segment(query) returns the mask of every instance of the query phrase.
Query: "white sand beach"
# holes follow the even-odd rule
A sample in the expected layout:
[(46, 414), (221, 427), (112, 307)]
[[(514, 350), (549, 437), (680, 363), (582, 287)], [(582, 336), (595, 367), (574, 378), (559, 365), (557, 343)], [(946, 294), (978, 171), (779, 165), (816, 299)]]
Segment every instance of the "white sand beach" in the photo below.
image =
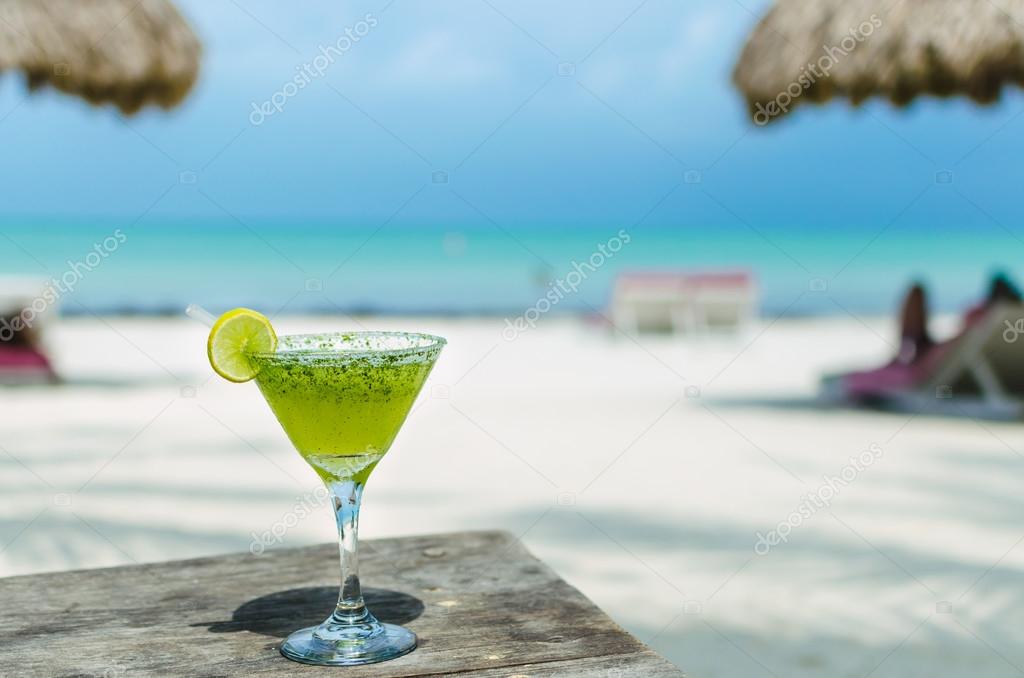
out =
[[(813, 398), (819, 374), (850, 366), (871, 366), (891, 354), (892, 321), (849, 317), (767, 320), (738, 337), (617, 337), (575, 318), (545, 318), (538, 328), (508, 343), (500, 319), (376, 318), (279, 318), (279, 332), (364, 326), (437, 332), (450, 341), (418, 405), (366, 491), (361, 535), (365, 538), (469, 529), (507, 529), (631, 631), (693, 676), (1006, 676), (1024, 672), (1024, 586), (1024, 500), (1018, 480), (1024, 465), (1024, 428), (1016, 424), (815, 407)], [(0, 389), (5, 428), (0, 443), (0, 575), (173, 559), (249, 549), (255, 535), (295, 522), (271, 548), (333, 540), (332, 517), (324, 504), (296, 522), (297, 505), (316, 501), (317, 478), (295, 454), (253, 384), (232, 385), (213, 376), (205, 360), (205, 330), (185, 319), (76, 318), (63, 321), (48, 337), (67, 386)], [(764, 556), (755, 554), (756, 534), (771, 531), (861, 453), (875, 449), (876, 459)]]

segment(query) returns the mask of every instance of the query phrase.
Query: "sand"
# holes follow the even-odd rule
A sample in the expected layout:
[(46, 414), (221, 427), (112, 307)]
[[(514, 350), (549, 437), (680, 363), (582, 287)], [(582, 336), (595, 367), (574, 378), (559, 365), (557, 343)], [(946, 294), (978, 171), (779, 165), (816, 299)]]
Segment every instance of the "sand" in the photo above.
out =
[[(891, 352), (889, 320), (840, 318), (767, 320), (733, 338), (616, 337), (575, 318), (550, 318), (510, 343), (498, 319), (288, 318), (278, 320), (280, 332), (364, 326), (437, 332), (451, 340), (421, 399), (365, 493), (364, 538), (467, 529), (508, 529), (626, 627), (694, 676), (1008, 676), (1024, 671), (1021, 570), (1024, 566), (1024, 504), (1018, 482), (1024, 463), (1024, 430), (1017, 424), (820, 408), (813, 403), (817, 378), (823, 371), (881, 361)], [(0, 447), (0, 574), (7, 575), (292, 546), (333, 539), (333, 525), (313, 474), (294, 453), (252, 384), (233, 385), (212, 377), (204, 358), (204, 329), (183, 319), (66, 319), (48, 337), (68, 386), (0, 389), (4, 426)], [(842, 473), (862, 453), (873, 456), (821, 506), (798, 517), (786, 541), (757, 554), (758, 533), (766, 534)]]

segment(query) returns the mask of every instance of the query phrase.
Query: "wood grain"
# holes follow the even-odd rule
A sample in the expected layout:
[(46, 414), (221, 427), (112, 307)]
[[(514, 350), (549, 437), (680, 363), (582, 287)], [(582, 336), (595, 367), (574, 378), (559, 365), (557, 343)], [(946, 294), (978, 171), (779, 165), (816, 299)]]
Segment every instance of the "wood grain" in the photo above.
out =
[(380, 619), (405, 625), (417, 633), (421, 642), (414, 653), (392, 661), (362, 667), (326, 668), (298, 665), (279, 656), (278, 645), (293, 630), (318, 623), (330, 613), (337, 593), (337, 549), (334, 545), (272, 550), (258, 556), (243, 554), (153, 564), (0, 579), (0, 674), (24, 676), (234, 676), (255, 674), (395, 677), (460, 674), (490, 676), (682, 676), (680, 671), (615, 624), (592, 603), (533, 556), (512, 536), (503, 532), (470, 532), (362, 542), (361, 572), (369, 607)]

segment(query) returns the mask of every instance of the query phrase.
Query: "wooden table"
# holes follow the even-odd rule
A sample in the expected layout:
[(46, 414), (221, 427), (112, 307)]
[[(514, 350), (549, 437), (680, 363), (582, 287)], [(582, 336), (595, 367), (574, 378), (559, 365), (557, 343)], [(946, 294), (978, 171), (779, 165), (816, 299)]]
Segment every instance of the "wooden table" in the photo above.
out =
[(311, 667), (290, 662), (278, 654), (279, 642), (293, 630), (318, 623), (331, 611), (337, 592), (336, 545), (270, 550), (259, 556), (243, 554), (153, 564), (16, 577), (0, 579), (0, 675), (122, 677), (151, 675), (233, 676), (257, 674), (394, 677), (457, 674), (494, 677), (585, 676), (682, 676), (680, 671), (612, 622), (602, 611), (533, 556), (512, 536), (503, 532), (473, 532), (363, 542), (361, 570), (368, 606), (380, 619), (409, 626), (421, 639), (417, 651), (393, 661), (366, 666), (339, 668)]

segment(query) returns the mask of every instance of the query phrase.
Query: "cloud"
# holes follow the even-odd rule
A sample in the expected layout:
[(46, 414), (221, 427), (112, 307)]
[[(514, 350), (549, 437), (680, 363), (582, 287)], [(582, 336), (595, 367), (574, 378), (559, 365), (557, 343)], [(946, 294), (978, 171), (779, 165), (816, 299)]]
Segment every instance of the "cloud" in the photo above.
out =
[(721, 60), (721, 46), (728, 31), (728, 11), (719, 5), (709, 5), (680, 18), (674, 36), (654, 59), (655, 71), (659, 84), (667, 88), (675, 88), (689, 80), (693, 80), (696, 71), (709, 62)]
[(632, 87), (637, 80), (642, 80), (649, 91), (674, 98), (683, 88), (720, 80), (723, 45), (730, 44), (734, 21), (730, 21), (730, 8), (716, 3), (685, 10), (634, 16), (628, 30), (623, 30), (598, 52), (586, 67), (584, 77), (595, 89), (609, 95)]
[(378, 81), (386, 87), (391, 86), (422, 88), (466, 88), (503, 77), (502, 68), (498, 63), (481, 57), (480, 53), (469, 51), (449, 30), (437, 30), (413, 36), (402, 45), (393, 59), (382, 66)]

